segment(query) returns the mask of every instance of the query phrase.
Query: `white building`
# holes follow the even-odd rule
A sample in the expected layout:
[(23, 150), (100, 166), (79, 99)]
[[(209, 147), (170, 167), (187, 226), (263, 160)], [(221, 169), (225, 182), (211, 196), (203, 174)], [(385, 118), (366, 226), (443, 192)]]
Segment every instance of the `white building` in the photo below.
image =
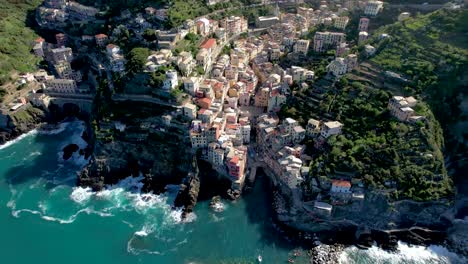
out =
[(334, 22), (334, 27), (339, 29), (344, 30), (348, 24), (349, 22), (349, 17), (345, 16), (341, 17), (337, 17)]
[(309, 48), (310, 41), (309, 40), (305, 40), (301, 39), (302, 40), (298, 40), (294, 46), (293, 50), (297, 53), (301, 53), (305, 55), (307, 55)]
[(119, 46), (112, 44), (107, 44), (106, 49), (107, 55), (110, 62), (111, 70), (114, 72), (123, 72), (125, 69), (125, 60), (123, 56)]
[(345, 38), (346, 38), (345, 34), (340, 32), (316, 32), (314, 38), (314, 51), (317, 52), (323, 52), (331, 48), (334, 48), (341, 43), (345, 42)]
[(374, 46), (370, 45), (365, 45), (365, 51), (367, 56), (373, 56), (376, 52), (376, 48)]
[(328, 72), (332, 73), (334, 76), (338, 78), (346, 74), (347, 72), (347, 64), (344, 58), (337, 58), (331, 62), (327, 67)]
[(250, 142), (251, 126), (249, 125), (243, 125), (242, 127), (241, 125), (241, 129), (243, 141), (244, 144), (249, 144)]
[(52, 58), (52, 59), (56, 64), (64, 61), (67, 62), (71, 62), (73, 59), (73, 53), (71, 48), (61, 47), (63, 48), (59, 48), (53, 49), (51, 50)]
[(189, 94), (193, 96), (198, 92), (200, 84), (200, 78), (196, 77), (189, 77), (183, 79), (184, 90)]
[(342, 130), (343, 124), (337, 121), (331, 121), (329, 122), (324, 122), (321, 129), (321, 133), (320, 133), (322, 137), (327, 138), (333, 135), (336, 135), (341, 134)]
[(414, 110), (411, 108), (417, 105), (417, 100), (413, 97), (412, 97), (393, 96), (389, 101), (388, 106), (388, 108), (392, 116), (396, 117), (398, 120), (403, 121), (407, 121), (412, 117), (414, 116)]
[(306, 128), (306, 135), (309, 137), (315, 137), (319, 135), (320, 133), (320, 121), (318, 120), (313, 119), (309, 119)]
[(196, 119), (197, 115), (197, 108), (194, 104), (188, 103), (186, 103), (183, 107), (182, 109), (183, 115), (189, 118), (190, 119)]
[(376, 1), (370, 0), (372, 1), (368, 1), (367, 5), (366, 5), (364, 13), (367, 15), (372, 16), (376, 16), (383, 8), (383, 2), (381, 1)]
[(170, 70), (166, 72), (166, 79), (164, 80), (163, 87), (164, 90), (170, 90), (175, 89), (178, 85), (178, 79), (177, 72), (174, 70)]
[(45, 85), (46, 89), (46, 92), (59, 93), (65, 93), (72, 94), (76, 93), (77, 89), (77, 85), (75, 81), (74, 80), (66, 79), (51, 79), (53, 80), (48, 80)]
[(292, 139), (294, 144), (298, 144), (299, 143), (304, 139), (306, 134), (306, 130), (301, 126), (298, 125), (293, 128)]
[(408, 19), (409, 17), (410, 19), (411, 14), (408, 12), (402, 12), (398, 17), (398, 21), (403, 21)]
[(296, 66), (292, 66), (289, 71), (292, 77), (292, 80), (295, 82), (312, 81), (314, 78), (314, 72), (301, 67)]
[(360, 31), (362, 32), (359, 32), (358, 43), (360, 44), (364, 42), (368, 39), (368, 33), (364, 31)]

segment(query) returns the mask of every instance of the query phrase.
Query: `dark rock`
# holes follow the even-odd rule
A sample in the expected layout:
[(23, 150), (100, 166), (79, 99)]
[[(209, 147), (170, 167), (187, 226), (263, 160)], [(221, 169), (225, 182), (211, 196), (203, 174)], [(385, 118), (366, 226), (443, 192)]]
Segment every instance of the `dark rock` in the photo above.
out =
[(196, 173), (190, 172), (188, 176), (187, 184), (181, 184), (180, 187), (179, 192), (174, 202), (174, 207), (183, 207), (182, 219), (185, 219), (186, 216), (193, 211), (193, 209), (197, 202), (198, 195), (200, 188), (200, 182)]
[(76, 144), (70, 144), (63, 148), (63, 158), (64, 160), (68, 160), (73, 154), (74, 153), (79, 150), (79, 146)]
[(214, 196), (211, 201), (210, 203), (210, 207), (216, 206), (215, 205), (220, 203), (221, 201), (221, 197), (219, 196)]
[(197, 160), (194, 155), (192, 158), (192, 167), (190, 172), (189, 172), (185, 183), (181, 184), (178, 194), (174, 202), (174, 207), (183, 207), (182, 219), (185, 219), (187, 215), (193, 211), (193, 209), (197, 202), (198, 197), (200, 190), (200, 180), (198, 176), (199, 172), (197, 164)]

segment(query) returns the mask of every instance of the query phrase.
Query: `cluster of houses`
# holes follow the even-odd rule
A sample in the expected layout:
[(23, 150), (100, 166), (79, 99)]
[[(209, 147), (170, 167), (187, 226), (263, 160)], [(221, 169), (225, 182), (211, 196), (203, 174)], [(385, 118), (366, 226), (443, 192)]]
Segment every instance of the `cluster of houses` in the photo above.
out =
[[(234, 186), (241, 187), (247, 173), (250, 141), (254, 126), (259, 156), (290, 190), (301, 192), (300, 184), (309, 174), (308, 164), (311, 158), (305, 154), (305, 145), (301, 144), (305, 138), (313, 140), (315, 147), (320, 148), (330, 136), (341, 134), (343, 126), (340, 122), (309, 119), (305, 128), (291, 117), (280, 121), (275, 114), (285, 104), (292, 84), (305, 88), (315, 79), (314, 71), (294, 65), (283, 69), (277, 63), (283, 55), (293, 54), (306, 56), (311, 49), (317, 54), (336, 49), (336, 57), (326, 68), (334, 76), (338, 78), (353, 70), (358, 64), (358, 55), (349, 53), (350, 49), (344, 32), (351, 20), (346, 14), (350, 9), (361, 8), (365, 15), (358, 22), (359, 45), (368, 39), (370, 17), (376, 16), (384, 7), (381, 1), (362, 1), (346, 0), (341, 1), (322, 1), (318, 10), (299, 6), (296, 13), (281, 13), (277, 5), (274, 16), (257, 17), (256, 26), (265, 30), (266, 34), (236, 38), (249, 30), (247, 20), (241, 16), (231, 16), (216, 20), (203, 17), (185, 21), (182, 26), (169, 30), (155, 30), (155, 36), (159, 49), (149, 55), (144, 66), (145, 72), (154, 72), (163, 67), (173, 65), (177, 70), (166, 70), (162, 89), (169, 92), (182, 85), (185, 92), (190, 95), (191, 100), (182, 105), (179, 112), (190, 122), (189, 133), (192, 150), (201, 152), (202, 158), (209, 162), (218, 172), (232, 179)], [(69, 42), (65, 34), (56, 34), (56, 44), (46, 43), (42, 38), (35, 41), (33, 49), (35, 54), (49, 62), (54, 70), (54, 76), (50, 76), (45, 72), (40, 72), (33, 77), (44, 85), (46, 93), (55, 94), (88, 93), (79, 85), (82, 77), (80, 72), (73, 70), (70, 64), (74, 58), (71, 48), (66, 47)], [(104, 51), (109, 71), (124, 74), (126, 61), (115, 39), (123, 32), (123, 26), (135, 32), (137, 38), (141, 38), (146, 29), (154, 29), (153, 25), (168, 20), (168, 8), (146, 7), (143, 12), (133, 16), (128, 10), (124, 10), (116, 21), (124, 21), (122, 27), (115, 27), (110, 35), (82, 36), (82, 41), (91, 42)], [(46, 0), (39, 10), (40, 20), (44, 23), (63, 23), (70, 19), (89, 21), (95, 18), (99, 10), (66, 0)], [(415, 98), (394, 96), (388, 106), (392, 115), (403, 121), (412, 121), (422, 117), (414, 116)], [(189, 34), (197, 34), (201, 40), (195, 55), (190, 50), (174, 51), (178, 43)], [(350, 194), (351, 182), (343, 180), (332, 180), (330, 192), (334, 194)], [(309, 28), (322, 24), (337, 30), (316, 32), (312, 40), (305, 39)], [(331, 211), (331, 206), (318, 200), (315, 208)], [(372, 54), (376, 51), (371, 45), (365, 45), (366, 54)], [(228, 2), (223, 0), (207, 0), (207, 5)], [(170, 124), (171, 117), (165, 115), (164, 120)], [(226, 53), (225, 44), (230, 44), (231, 48)], [(406, 19), (407, 14), (401, 14), (401, 20)], [(38, 97), (33, 100), (46, 100)], [(197, 69), (203, 69), (203, 75)]]
[(47, 93), (71, 94), (80, 93), (89, 93), (89, 88), (86, 86), (79, 86), (76, 84), (82, 82), (82, 75), (80, 71), (72, 69), (71, 64), (74, 58), (72, 49), (65, 46), (67, 43), (67, 39), (66, 35), (60, 33), (56, 35), (56, 44), (47, 43), (44, 39), (40, 38), (36, 39), (33, 45), (33, 51), (36, 56), (44, 58), (50, 65), (54, 75), (49, 75), (43, 70), (38, 72), (34, 75), (37, 81), (43, 84), (44, 92)]
[(412, 109), (417, 105), (417, 101), (413, 96), (407, 97), (398, 96), (394, 96), (389, 100), (388, 107), (391, 115), (398, 119), (400, 121), (416, 122), (424, 119), (424, 117), (422, 116), (415, 115), (415, 111)]
[(295, 120), (291, 118), (286, 118), (280, 123), (278, 118), (273, 114), (264, 114), (258, 117), (256, 130), (257, 134), (257, 143), (259, 154), (273, 171), (291, 190), (296, 190), (305, 177), (307, 177), (309, 170), (307, 161), (311, 158), (304, 154), (305, 146), (300, 144), (306, 137), (315, 140), (320, 146), (329, 137), (333, 135), (338, 135), (342, 133), (343, 124), (337, 121), (320, 122), (314, 119), (310, 119), (305, 129)]
[(85, 22), (94, 21), (97, 14), (98, 14), (99, 10), (93, 7), (83, 5), (74, 1), (64, 0), (45, 0), (42, 5), (38, 9), (38, 20), (41, 26), (51, 27), (53, 28), (60, 25), (64, 25), (70, 21), (74, 21)]

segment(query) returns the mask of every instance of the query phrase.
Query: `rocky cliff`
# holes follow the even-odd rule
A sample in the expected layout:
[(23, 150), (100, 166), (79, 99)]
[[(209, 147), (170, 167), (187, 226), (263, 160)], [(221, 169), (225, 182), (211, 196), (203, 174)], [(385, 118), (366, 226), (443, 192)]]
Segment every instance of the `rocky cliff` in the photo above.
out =
[[(94, 123), (94, 135), (91, 145), (93, 149), (93, 155), (90, 163), (80, 174), (78, 178), (78, 186), (89, 186), (96, 190), (102, 189), (105, 184), (113, 184), (126, 177), (144, 175), (145, 191), (162, 192), (167, 184), (179, 184), (189, 171), (191, 159), (191, 150), (186, 129), (188, 125), (182, 120), (174, 120), (169, 124), (162, 120), (162, 115), (166, 113), (167, 109), (156, 108), (152, 105), (130, 103), (126, 102), (113, 107), (109, 117)], [(131, 111), (124, 111), (131, 104)]]
[(0, 113), (0, 144), (3, 144), (8, 141), (14, 139), (22, 134), (27, 132), (37, 127), (38, 124), (45, 121), (46, 114), (43, 110), (34, 107), (30, 105), (28, 105), (14, 112)]
[[(465, 228), (456, 217), (458, 211), (456, 206), (447, 201), (421, 202), (416, 202), (409, 200), (405, 200), (394, 202), (389, 202), (385, 194), (377, 192), (368, 192), (364, 200), (355, 200), (346, 205), (335, 205), (331, 213), (327, 214), (317, 209), (313, 210), (302, 208), (297, 208), (278, 214), (278, 219), (281, 226), (295, 236), (300, 232), (304, 234), (316, 233), (322, 242), (352, 244), (357, 244), (363, 247), (370, 247), (375, 242), (384, 249), (396, 249), (397, 241), (401, 240), (420, 245), (426, 245), (445, 242), (458, 252), (463, 253), (462, 245), (466, 238), (460, 235), (459, 231)], [(283, 200), (288, 204), (287, 199)]]

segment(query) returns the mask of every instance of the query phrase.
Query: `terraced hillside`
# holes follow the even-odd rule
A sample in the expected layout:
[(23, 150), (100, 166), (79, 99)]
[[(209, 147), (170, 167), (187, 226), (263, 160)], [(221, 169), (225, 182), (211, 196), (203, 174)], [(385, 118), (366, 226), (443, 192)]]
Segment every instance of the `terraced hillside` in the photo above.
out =
[[(435, 200), (453, 195), (453, 181), (447, 174), (443, 157), (444, 138), (439, 119), (444, 126), (454, 120), (458, 120), (461, 114), (459, 107), (460, 94), (466, 85), (467, 67), (467, 49), (468, 42), (466, 29), (467, 19), (467, 10), (448, 10), (444, 9), (400, 23), (396, 23), (379, 29), (368, 42), (377, 48), (377, 54), (368, 60), (361, 55), (362, 65), (337, 83), (322, 78), (305, 90), (295, 90), (287, 105), (280, 111), (283, 117), (290, 116), (305, 125), (309, 118), (324, 120), (337, 120), (344, 124), (343, 135), (330, 138), (325, 147), (317, 148), (312, 140), (306, 142), (313, 158), (311, 165), (312, 176), (320, 178), (342, 176), (351, 177), (354, 182), (362, 181), (370, 188), (388, 190), (394, 199)], [(399, 122), (391, 117), (386, 107), (390, 96), (397, 95), (415, 95), (419, 101), (415, 109), (416, 114), (426, 116), (426, 121), (413, 124)], [(409, 81), (404, 83), (389, 79), (383, 74), (387, 69), (401, 74)], [(383, 40), (379, 39), (382, 33), (388, 33), (391, 37)], [(432, 113), (436, 113), (437, 120)]]

